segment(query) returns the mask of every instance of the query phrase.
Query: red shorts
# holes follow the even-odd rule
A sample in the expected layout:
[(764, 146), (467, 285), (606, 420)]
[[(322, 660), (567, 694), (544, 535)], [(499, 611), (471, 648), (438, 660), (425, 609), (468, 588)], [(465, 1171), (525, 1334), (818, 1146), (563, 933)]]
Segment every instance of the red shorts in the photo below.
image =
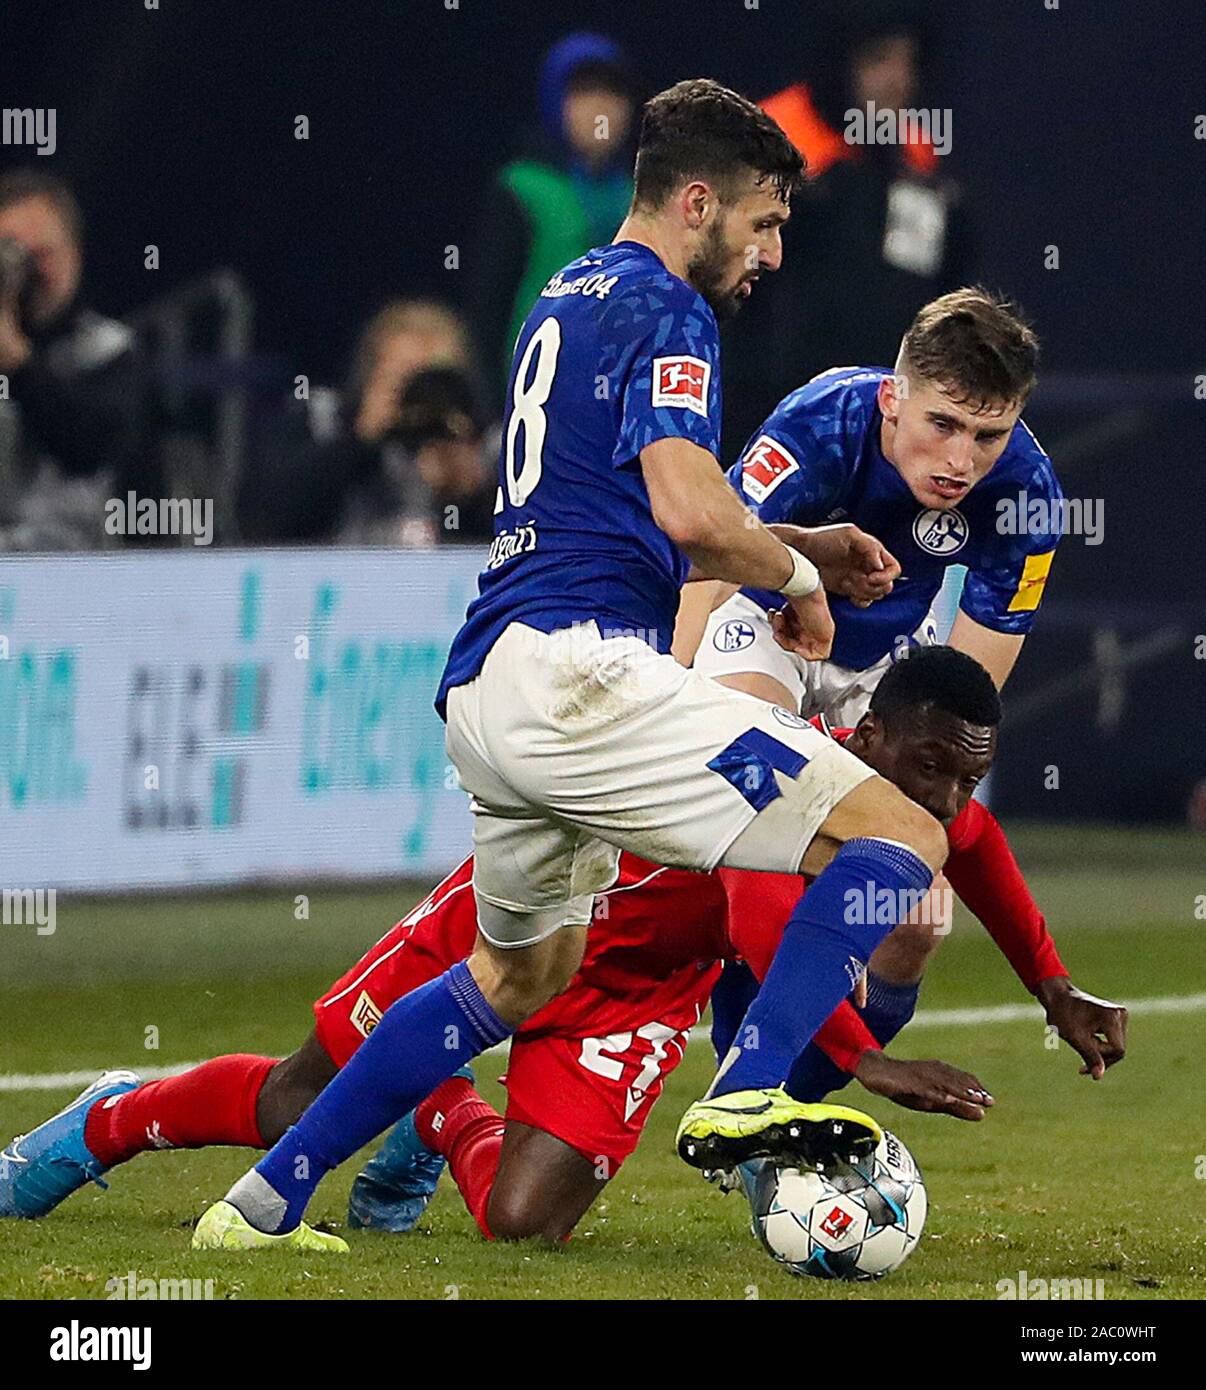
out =
[(652, 1107), (662, 1090), (666, 1079), (683, 1058), (689, 1032), (655, 1022), (603, 1038), (519, 1037), (513, 1042), (505, 1082), (509, 1094), (506, 1118), (547, 1132), (573, 1148), (594, 1165), (603, 1165), (600, 1176), (611, 1177), (636, 1147)]
[(317, 1037), (335, 1065), (341, 1069), (373, 1029), (391, 1003), (440, 975), (468, 954), (470, 947), (458, 954), (450, 954), (442, 944), (400, 922), (314, 1004)]
[[(576, 1037), (553, 1031), (519, 1034), (512, 1043), (507, 1075), (507, 1118), (551, 1133), (594, 1163), (605, 1160), (609, 1177), (633, 1151), (666, 1077), (681, 1062), (690, 1026), (698, 1019), (720, 966), (705, 970), (689, 970), (690, 988), (662, 998), (632, 997), (631, 1028), (619, 1028), (603, 1037)], [(472, 950), (474, 923), (468, 874), (459, 883), (454, 875), (437, 889), (448, 901), (416, 912), (393, 928), (314, 1005), (317, 1037), (335, 1065), (342, 1068), (394, 1001), (442, 973)], [(650, 1020), (645, 1016), (664, 1002), (666, 1021)], [(612, 998), (611, 1019), (623, 1014), (627, 1004)]]

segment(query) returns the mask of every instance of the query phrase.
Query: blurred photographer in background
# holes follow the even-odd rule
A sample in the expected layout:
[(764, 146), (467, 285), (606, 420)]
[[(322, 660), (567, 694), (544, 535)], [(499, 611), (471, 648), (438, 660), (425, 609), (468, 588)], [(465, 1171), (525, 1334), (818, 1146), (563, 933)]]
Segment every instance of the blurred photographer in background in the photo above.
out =
[(450, 366), (469, 371), (472, 358), (468, 329), (453, 310), (435, 300), (391, 300), (366, 325), (357, 344), (347, 395), (352, 410), (355, 436), (368, 445), (380, 440), (397, 422), (402, 392), (414, 374), (429, 367)]
[(486, 444), (484, 418), (468, 374), (457, 368), (443, 367), (424, 370), (411, 378), (400, 395), (396, 417), (377, 448), (371, 465), (351, 488), (346, 499), (337, 540), (349, 544), (425, 547), (451, 543), (490, 543), (497, 482)]
[(115, 489), (134, 485), (137, 475), (138, 405), (132, 332), (122, 324), (88, 308), (81, 300), (83, 265), (82, 217), (73, 193), (61, 179), (40, 170), (18, 169), (0, 176), (0, 550), (48, 550), (92, 548), (104, 543), (104, 501)]
[(256, 468), (244, 477), (240, 507), (244, 538), (282, 542), (333, 542), (424, 547), (445, 543), (490, 541), (496, 482), (492, 460), (488, 460), (487, 419), (480, 405), (467, 330), (455, 312), (434, 300), (398, 300), (385, 305), (366, 325), (357, 345), (345, 391), (313, 391), (305, 419), (292, 415), (258, 454)]

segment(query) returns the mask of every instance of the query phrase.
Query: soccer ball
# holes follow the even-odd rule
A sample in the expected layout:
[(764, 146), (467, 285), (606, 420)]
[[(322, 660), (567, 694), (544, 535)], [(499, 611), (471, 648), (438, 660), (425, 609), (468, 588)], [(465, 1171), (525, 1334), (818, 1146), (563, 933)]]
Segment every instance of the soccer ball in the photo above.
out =
[(796, 1274), (828, 1279), (875, 1280), (899, 1268), (920, 1239), (927, 1212), (927, 1196), (922, 1176), (910, 1152), (896, 1136), (886, 1131), (874, 1154), (853, 1164), (839, 1161), (818, 1172), (763, 1163), (749, 1187), (754, 1232), (770, 1256)]

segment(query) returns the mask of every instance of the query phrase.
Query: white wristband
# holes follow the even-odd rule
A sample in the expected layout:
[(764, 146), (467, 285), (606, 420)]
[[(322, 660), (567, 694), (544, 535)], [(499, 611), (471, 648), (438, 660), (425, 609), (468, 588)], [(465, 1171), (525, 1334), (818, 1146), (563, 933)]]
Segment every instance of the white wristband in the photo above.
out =
[(784, 545), (792, 561), (793, 571), (788, 581), (778, 591), (788, 597), (804, 597), (815, 591), (820, 586), (820, 575), (815, 566), (797, 549)]

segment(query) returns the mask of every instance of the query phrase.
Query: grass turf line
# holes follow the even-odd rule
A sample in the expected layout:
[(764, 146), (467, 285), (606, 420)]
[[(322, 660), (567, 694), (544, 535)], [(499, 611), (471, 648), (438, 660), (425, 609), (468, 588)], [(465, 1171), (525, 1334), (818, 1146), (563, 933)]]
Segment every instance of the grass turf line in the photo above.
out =
[[(655, 1110), (642, 1145), (562, 1252), (483, 1243), (447, 1179), (418, 1234), (399, 1238), (352, 1232), (350, 1258), (194, 1254), (187, 1248), (192, 1220), (248, 1165), (248, 1151), (151, 1154), (114, 1173), (108, 1194), (89, 1187), (43, 1223), (0, 1222), (0, 1297), (104, 1298), (109, 1278), (213, 1279), (215, 1297), (561, 1298), (570, 1287), (578, 1297), (993, 1298), (999, 1278), (1101, 1278), (1107, 1297), (1206, 1298), (1206, 1111), (1200, 1081), (1206, 1057), (1200, 1016), (1167, 1014), (1134, 1020), (1128, 1060), (1097, 1085), (1078, 1076), (1069, 1050), (1048, 1051), (1039, 1019), (973, 1028), (915, 1027), (896, 1044), (897, 1056), (940, 1056), (977, 1073), (999, 1099), (997, 1108), (981, 1126), (907, 1112), (853, 1088), (845, 1092), (909, 1143), (925, 1173), (932, 1209), (922, 1246), (900, 1272), (879, 1284), (848, 1286), (794, 1279), (769, 1261), (748, 1235), (743, 1199), (718, 1195), (674, 1157), (671, 1138), (679, 1115), (710, 1079), (707, 1048), (693, 1047)], [(293, 893), (255, 893), (181, 900), (61, 904), (56, 937), (8, 942), (0, 1072), (62, 1070), (141, 1058), (155, 1064), (231, 1051), (287, 1052), (306, 1034), (311, 999), (419, 895), (414, 887), (314, 893), (309, 923), (293, 920)], [(1034, 884), (1075, 978), (1093, 992), (1123, 999), (1202, 991), (1206, 973), (1193, 897), (1206, 889), (1202, 874), (1174, 863), (1153, 871), (1112, 869), (1107, 855), (1102, 868), (1039, 872)], [(1020, 988), (986, 936), (965, 916), (938, 952), (922, 997), (926, 1008), (957, 1008), (1022, 1000)], [(31, 1126), (70, 1096), (48, 1093), (0, 1094), (0, 1139)], [(318, 1218), (342, 1223), (354, 1162), (323, 1183), (313, 1211)], [(485, 1094), (501, 1105), (497, 1058), (481, 1063)], [(158, 1028), (158, 1050), (143, 1048), (147, 1027)]]

